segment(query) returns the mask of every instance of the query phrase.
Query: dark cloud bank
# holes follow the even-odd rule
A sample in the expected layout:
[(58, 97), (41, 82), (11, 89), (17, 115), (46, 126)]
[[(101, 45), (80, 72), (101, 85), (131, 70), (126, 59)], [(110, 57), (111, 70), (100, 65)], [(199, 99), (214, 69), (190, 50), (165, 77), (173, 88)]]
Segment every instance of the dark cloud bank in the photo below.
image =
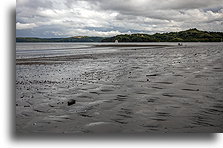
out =
[(110, 1), (104, 0), (17, 0), (16, 15), (16, 37), (26, 37), (24, 36), (37, 37), (63, 37), (80, 35), (95, 36), (111, 36), (123, 33), (147, 33), (151, 34), (157, 32), (165, 32), (185, 30), (189, 28), (196, 28), (209, 31), (223, 31), (223, 4), (222, 0), (108, 0)]

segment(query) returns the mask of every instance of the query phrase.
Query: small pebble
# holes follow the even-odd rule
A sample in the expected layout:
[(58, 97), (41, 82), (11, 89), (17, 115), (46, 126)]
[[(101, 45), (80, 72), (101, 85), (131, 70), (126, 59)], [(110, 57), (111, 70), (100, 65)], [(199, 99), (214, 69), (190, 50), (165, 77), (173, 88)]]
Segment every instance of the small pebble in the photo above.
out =
[(67, 102), (68, 106), (72, 105), (76, 103), (76, 100), (72, 99), (71, 99)]

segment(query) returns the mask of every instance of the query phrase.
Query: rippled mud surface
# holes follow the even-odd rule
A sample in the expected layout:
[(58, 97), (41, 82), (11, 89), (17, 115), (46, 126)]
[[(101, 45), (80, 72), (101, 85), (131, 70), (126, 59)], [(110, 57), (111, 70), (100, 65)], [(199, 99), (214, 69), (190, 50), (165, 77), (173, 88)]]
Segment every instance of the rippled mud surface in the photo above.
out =
[[(223, 132), (223, 43), (186, 43), (182, 46), (169, 45), (155, 46), (109, 46), (65, 44), (59, 49), (50, 49), (52, 44), (48, 44), (46, 49), (43, 44), (41, 50), (37, 50), (39, 45), (35, 45), (36, 50), (17, 51), (16, 68), (16, 129), (17, 133), (25, 134), (40, 133), (68, 133), (75, 134), (98, 133), (160, 133), (191, 132)], [(27, 48), (25, 43), (19, 49)]]

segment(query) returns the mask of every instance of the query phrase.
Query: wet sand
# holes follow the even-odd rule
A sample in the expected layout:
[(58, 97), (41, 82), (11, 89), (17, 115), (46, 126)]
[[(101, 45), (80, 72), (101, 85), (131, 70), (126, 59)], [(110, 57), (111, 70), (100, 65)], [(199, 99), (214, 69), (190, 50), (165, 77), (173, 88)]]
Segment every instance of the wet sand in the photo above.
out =
[(174, 45), (164, 44), (153, 44), (155, 43), (151, 44), (146, 43), (148, 44), (138, 43), (139, 44), (131, 43), (117, 43), (113, 44), (115, 43), (112, 43), (108, 44), (98, 44), (93, 46), (96, 47), (166, 47), (170, 46), (170, 47)]
[(146, 46), (122, 47), (114, 46), (115, 51), (108, 53), (98, 53), (61, 56), (26, 58), (22, 58), (16, 59), (16, 131), (20, 134), (45, 133), (93, 134), (104, 133), (108, 134), (115, 133), (121, 134), (136, 133), (167, 133), (190, 132), (208, 133), (223, 132), (223, 44), (219, 43), (212, 43), (208, 44), (198, 44), (179, 46)]

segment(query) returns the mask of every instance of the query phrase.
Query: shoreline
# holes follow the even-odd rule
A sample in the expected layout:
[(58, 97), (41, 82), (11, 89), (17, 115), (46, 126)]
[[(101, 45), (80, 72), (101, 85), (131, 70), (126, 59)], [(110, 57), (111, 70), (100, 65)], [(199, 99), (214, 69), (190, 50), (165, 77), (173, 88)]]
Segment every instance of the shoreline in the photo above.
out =
[(21, 59), (17, 59), (16, 70), (16, 132), (20, 134), (46, 133), (83, 134), (107, 134), (111, 133), (122, 134), (126, 134), (130, 133), (137, 134), (164, 133), (169, 133), (178, 132), (183, 133), (212, 132), (222, 132), (223, 128), (222, 124), (223, 120), (222, 111), (223, 73), (222, 46), (212, 44), (203, 46), (186, 46), (182, 48), (178, 46), (168, 47), (168, 49), (162, 47), (148, 48), (133, 47), (138, 50), (134, 50), (128, 48), (109, 53), (98, 53), (83, 55), (76, 55), (48, 57)]

